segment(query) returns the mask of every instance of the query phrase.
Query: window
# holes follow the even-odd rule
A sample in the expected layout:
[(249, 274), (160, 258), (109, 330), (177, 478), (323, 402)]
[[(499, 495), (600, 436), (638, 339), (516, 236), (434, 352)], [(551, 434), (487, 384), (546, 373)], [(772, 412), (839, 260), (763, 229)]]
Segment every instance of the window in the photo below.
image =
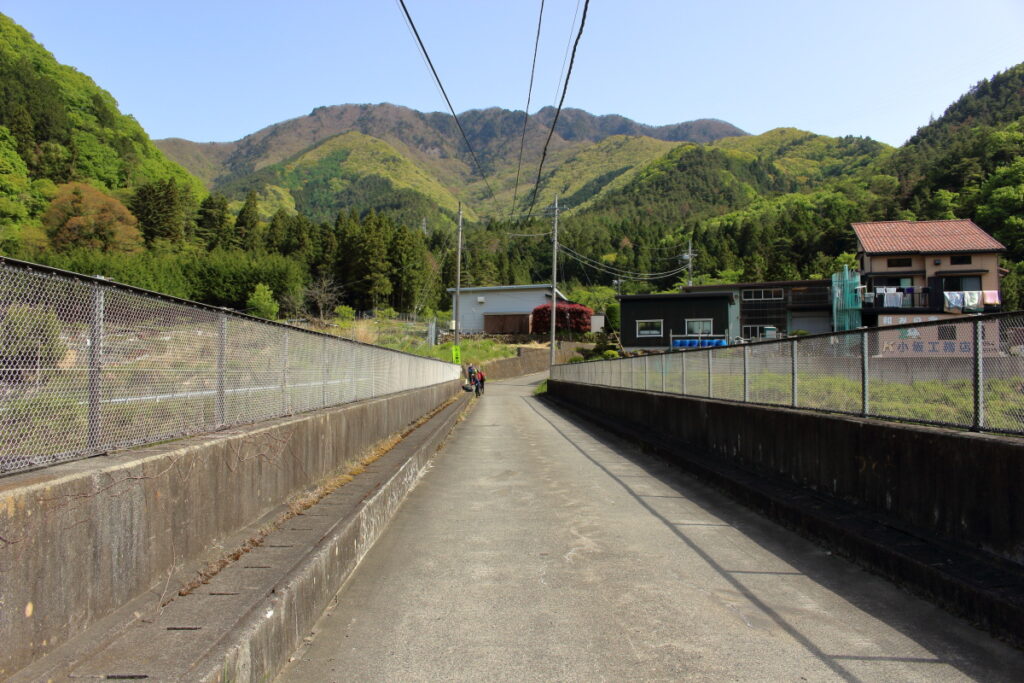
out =
[(951, 265), (970, 265), (972, 262), (972, 255), (952, 255), (950, 259)]
[(688, 319), (686, 322), (686, 335), (700, 335), (707, 336), (713, 334), (713, 319)]
[(638, 320), (636, 324), (637, 337), (663, 337), (663, 320), (659, 319), (657, 320)]
[(781, 331), (775, 326), (767, 325), (744, 325), (742, 328), (742, 336), (746, 339), (754, 339), (769, 338), (765, 331), (772, 329), (777, 336)]
[(747, 301), (770, 300), (780, 300), (784, 299), (784, 290), (781, 288), (773, 288), (771, 289), (757, 289), (743, 290), (742, 295), (742, 299)]
[(981, 276), (961, 276), (957, 277), (943, 277), (943, 291), (982, 291)]
[(900, 267), (910, 267), (912, 264), (912, 259), (909, 257), (900, 257), (896, 258), (887, 258), (887, 266), (891, 268)]

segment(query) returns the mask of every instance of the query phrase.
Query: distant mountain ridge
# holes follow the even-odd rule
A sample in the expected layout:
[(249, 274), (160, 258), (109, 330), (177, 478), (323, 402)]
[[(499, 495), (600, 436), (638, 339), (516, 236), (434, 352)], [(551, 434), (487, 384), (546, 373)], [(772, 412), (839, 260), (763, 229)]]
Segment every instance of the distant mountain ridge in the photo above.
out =
[[(456, 197), (478, 205), (489, 198), (490, 192), (511, 198), (515, 191), (515, 180), (524, 112), (493, 108), (463, 112), (459, 118), (479, 162), (489, 177), (490, 188), (482, 181), (452, 116), (438, 112), (426, 113), (387, 103), (317, 107), (309, 114), (266, 127), (234, 142), (199, 143), (176, 138), (155, 141), (159, 149), (203, 180), (210, 189), (237, 194), (240, 189), (255, 189), (245, 178), (275, 164), (287, 163), (339, 135), (356, 132), (385, 142), (418, 167), (433, 176)], [(643, 137), (658, 141), (707, 143), (725, 137), (747, 135), (743, 130), (723, 121), (704, 119), (662, 126), (648, 126), (617, 115), (595, 116), (579, 109), (563, 109), (548, 151), (551, 170), (560, 162), (613, 136)], [(519, 189), (524, 195), (532, 186), (537, 163), (556, 109), (548, 106), (529, 117)], [(646, 156), (633, 162), (651, 161)]]

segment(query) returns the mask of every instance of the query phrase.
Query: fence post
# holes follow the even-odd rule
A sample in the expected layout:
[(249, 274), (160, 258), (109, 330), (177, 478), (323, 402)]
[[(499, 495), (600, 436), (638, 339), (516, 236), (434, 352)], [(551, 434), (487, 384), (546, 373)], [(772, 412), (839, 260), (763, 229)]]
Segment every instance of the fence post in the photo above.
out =
[(666, 388), (666, 378), (665, 365), (667, 357), (667, 354), (661, 354), (659, 366), (661, 377), (661, 392), (665, 394)]
[(861, 377), (862, 381), (861, 394), (861, 416), (867, 417), (870, 411), (869, 398), (869, 355), (867, 330), (861, 333)]
[(649, 358), (649, 356), (645, 355), (643, 358), (643, 390), (646, 391), (648, 390)]
[(749, 345), (743, 345), (743, 402), (749, 402)]
[(284, 339), (282, 361), (282, 414), (286, 415), (290, 413), (290, 400), (288, 388), (289, 334), (287, 328), (283, 333)]
[(798, 357), (797, 342), (795, 338), (791, 343), (791, 404), (793, 408), (798, 407)]
[(215, 411), (216, 415), (215, 420), (218, 426), (226, 424), (225, 395), (226, 354), (227, 340), (227, 316), (223, 313), (218, 313), (218, 343), (217, 366), (217, 377)]
[(323, 337), (321, 347), (321, 365), (322, 369), (321, 386), (322, 384), (321, 399), (322, 407), (326, 408), (328, 404), (327, 394), (327, 390), (329, 378), (329, 370), (327, 337)]
[(973, 321), (974, 357), (973, 388), (974, 408), (972, 431), (980, 431), (984, 426), (985, 417), (984, 410), (984, 383), (982, 346), (983, 340), (983, 327), (980, 320), (976, 319)]
[(686, 360), (687, 354), (684, 350), (684, 352), (680, 354), (681, 360), (681, 395), (686, 395)]
[(105, 299), (105, 289), (97, 283), (93, 283), (92, 302), (93, 303), (90, 324), (90, 342), (88, 358), (88, 405), (87, 428), (87, 446), (90, 450), (99, 448), (102, 440), (102, 411), (101, 407), (102, 393), (102, 351), (104, 331)]
[(713, 367), (712, 354), (710, 348), (704, 351), (707, 355), (708, 384), (708, 397), (711, 398), (713, 397), (713, 383), (712, 379), (713, 373)]

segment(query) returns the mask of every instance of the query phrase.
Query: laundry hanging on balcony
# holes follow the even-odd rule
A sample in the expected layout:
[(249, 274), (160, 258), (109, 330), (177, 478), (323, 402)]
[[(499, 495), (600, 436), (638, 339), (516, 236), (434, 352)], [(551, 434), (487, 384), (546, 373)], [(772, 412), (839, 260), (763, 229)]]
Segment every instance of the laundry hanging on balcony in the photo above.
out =
[(944, 293), (944, 312), (959, 314), (963, 312), (964, 296), (964, 292), (956, 291), (948, 291)]

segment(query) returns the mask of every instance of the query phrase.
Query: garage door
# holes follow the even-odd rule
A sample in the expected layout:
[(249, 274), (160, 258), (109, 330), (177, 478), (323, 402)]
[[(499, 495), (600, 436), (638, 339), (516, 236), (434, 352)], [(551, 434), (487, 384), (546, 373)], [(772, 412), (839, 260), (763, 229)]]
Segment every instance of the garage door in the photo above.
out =
[(794, 312), (792, 315), (792, 321), (790, 333), (797, 330), (803, 330), (810, 334), (815, 334), (828, 333), (832, 332), (831, 316), (827, 313), (822, 312), (806, 313), (798, 313)]
[(485, 314), (484, 319), (484, 332), (490, 334), (528, 334), (530, 314)]

